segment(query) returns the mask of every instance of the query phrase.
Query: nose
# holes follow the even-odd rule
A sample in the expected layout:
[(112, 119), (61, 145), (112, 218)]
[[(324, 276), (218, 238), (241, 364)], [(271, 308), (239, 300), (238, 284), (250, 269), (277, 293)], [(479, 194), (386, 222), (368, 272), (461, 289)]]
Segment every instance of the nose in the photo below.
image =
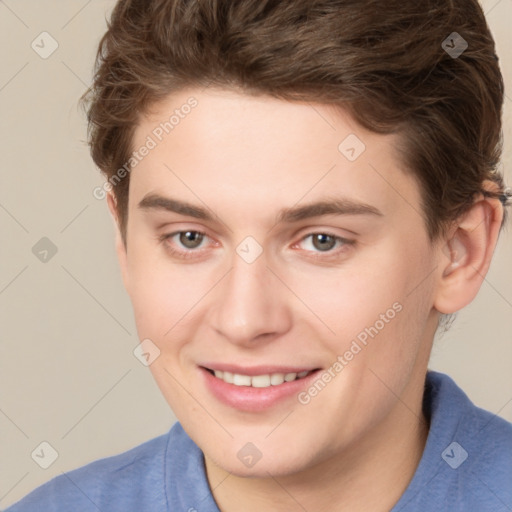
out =
[(268, 343), (288, 331), (291, 325), (290, 293), (276, 276), (274, 269), (270, 270), (267, 266), (267, 260), (264, 253), (252, 263), (246, 262), (235, 253), (232, 268), (216, 289), (209, 312), (211, 325), (214, 330), (233, 344), (249, 347), (260, 347), (263, 342)]

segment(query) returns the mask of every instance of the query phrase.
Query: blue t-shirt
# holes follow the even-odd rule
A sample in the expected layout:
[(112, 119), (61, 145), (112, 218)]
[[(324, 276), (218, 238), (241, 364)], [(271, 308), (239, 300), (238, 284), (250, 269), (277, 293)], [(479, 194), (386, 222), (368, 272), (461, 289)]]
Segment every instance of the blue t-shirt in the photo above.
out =
[[(443, 374), (431, 371), (427, 375), (424, 399), (424, 412), (430, 419), (430, 428), (423, 456), (410, 484), (391, 512), (441, 512), (510, 512), (512, 508), (512, 425), (503, 419), (475, 406), (451, 378)], [(219, 512), (206, 477), (202, 452), (185, 432), (180, 424), (176, 422), (168, 433), (144, 443), (124, 453), (96, 461), (76, 470), (60, 475), (38, 488), (9, 508), (7, 512)]]

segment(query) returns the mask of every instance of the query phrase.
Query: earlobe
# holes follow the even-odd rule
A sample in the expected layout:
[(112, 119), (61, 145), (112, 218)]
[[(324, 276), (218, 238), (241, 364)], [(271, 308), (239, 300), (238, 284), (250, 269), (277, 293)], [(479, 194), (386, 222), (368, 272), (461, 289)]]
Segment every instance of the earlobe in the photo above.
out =
[(107, 204), (115, 225), (115, 246), (123, 282), (126, 289), (129, 294), (129, 286), (127, 254), (127, 250), (120, 229), (119, 216), (117, 206), (117, 201), (114, 195), (110, 191), (107, 195)]
[(473, 205), (468, 212), (457, 221), (455, 228), (451, 230), (451, 235), (440, 248), (439, 259), (442, 271), (439, 279), (435, 297), (434, 306), (440, 313), (449, 314), (460, 310), (472, 301), (478, 292), (488, 271), (497, 241), (503, 216), (503, 207), (498, 199), (481, 196)]

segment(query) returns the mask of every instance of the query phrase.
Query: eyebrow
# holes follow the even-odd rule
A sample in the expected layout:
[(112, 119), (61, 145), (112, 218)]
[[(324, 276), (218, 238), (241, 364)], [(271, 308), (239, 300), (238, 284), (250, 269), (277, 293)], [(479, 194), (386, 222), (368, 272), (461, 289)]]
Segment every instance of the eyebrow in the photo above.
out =
[[(383, 216), (382, 212), (375, 207), (365, 203), (355, 201), (345, 198), (336, 198), (336, 199), (317, 201), (309, 204), (282, 209), (277, 216), (277, 223), (292, 223), (301, 221), (307, 219), (330, 214), (335, 215), (366, 215)], [(207, 209), (169, 197), (165, 197), (157, 194), (148, 194), (139, 202), (138, 207), (143, 210), (163, 210), (207, 221), (213, 222), (217, 219)]]

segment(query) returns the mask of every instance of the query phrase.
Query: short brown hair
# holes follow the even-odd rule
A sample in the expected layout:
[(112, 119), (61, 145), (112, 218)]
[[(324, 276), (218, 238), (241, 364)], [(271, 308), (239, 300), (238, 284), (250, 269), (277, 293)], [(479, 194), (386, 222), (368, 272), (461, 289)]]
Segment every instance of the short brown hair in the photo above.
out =
[[(89, 122), (88, 138), (93, 160), (109, 180), (127, 162), (132, 151), (132, 137), (140, 117), (154, 103), (183, 88), (210, 85), (240, 89), (250, 94), (263, 94), (287, 100), (303, 100), (337, 105), (346, 110), (364, 127), (375, 132), (400, 134), (402, 162), (418, 179), (422, 194), (422, 209), (428, 234), (434, 240), (448, 224), (466, 211), (480, 192), (504, 198), (504, 181), (497, 169), (501, 154), (501, 118), (504, 88), (493, 39), (481, 8), (476, 0), (230, 0), (118, 0), (98, 49), (93, 84), (82, 98)], [(126, 243), (126, 231), (129, 178), (128, 174), (114, 188), (121, 230)], [(467, 42), (467, 47), (459, 57), (449, 53), (442, 41), (449, 41), (448, 48), (454, 46), (454, 40)], [(497, 184), (495, 192), (482, 191), (486, 178)]]

